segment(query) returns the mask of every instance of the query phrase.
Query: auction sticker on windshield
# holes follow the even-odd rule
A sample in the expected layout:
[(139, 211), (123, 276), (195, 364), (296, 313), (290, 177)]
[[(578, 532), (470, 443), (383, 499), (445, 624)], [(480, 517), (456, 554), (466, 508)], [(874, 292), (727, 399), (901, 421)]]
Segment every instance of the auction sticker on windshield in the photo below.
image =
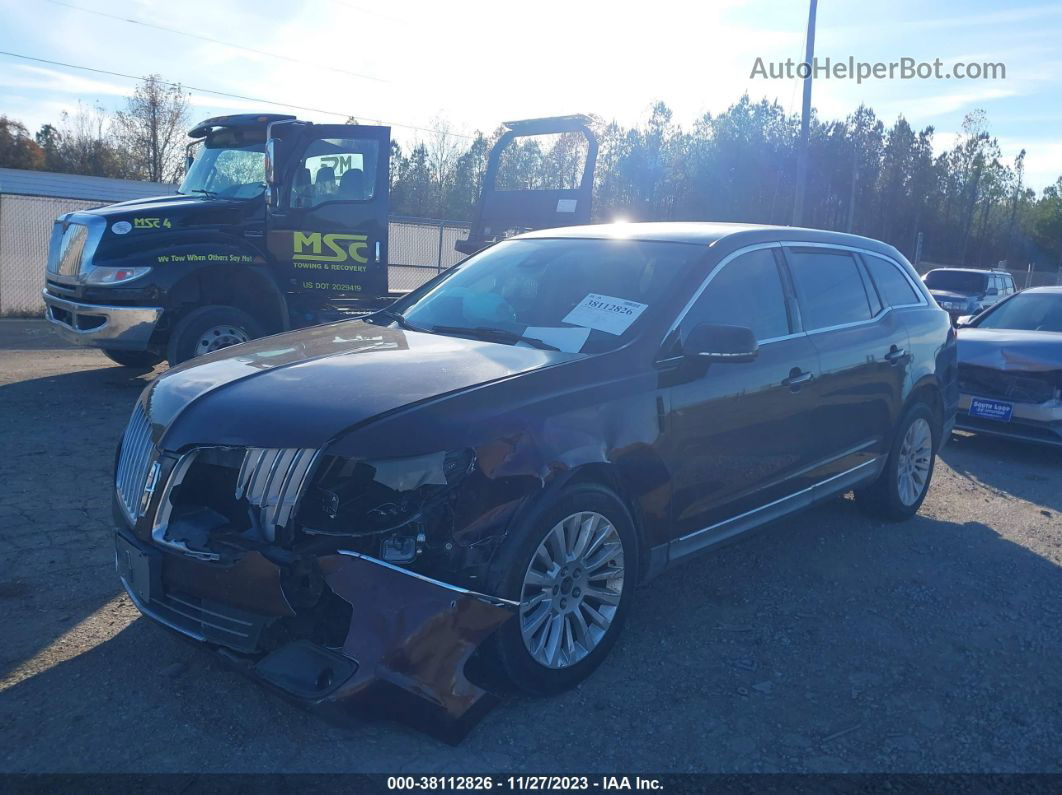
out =
[(590, 293), (564, 317), (563, 322), (605, 332), (617, 336), (623, 334), (648, 306), (645, 304), (604, 295)]
[(972, 398), (969, 410), (969, 415), (1004, 422), (1009, 422), (1012, 418), (1013, 407), (1010, 403), (979, 398)]

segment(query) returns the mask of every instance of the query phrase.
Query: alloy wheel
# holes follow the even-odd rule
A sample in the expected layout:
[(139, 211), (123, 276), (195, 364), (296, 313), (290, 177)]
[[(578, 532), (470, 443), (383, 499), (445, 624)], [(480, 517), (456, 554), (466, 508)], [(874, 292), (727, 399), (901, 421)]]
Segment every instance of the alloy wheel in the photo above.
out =
[(898, 459), (897, 483), (899, 498), (904, 505), (910, 506), (917, 502), (927, 487), (932, 457), (932, 433), (928, 422), (919, 416), (908, 428), (900, 448)]
[(548, 668), (559, 669), (572, 666), (588, 656), (606, 635), (619, 607), (624, 583), (624, 558), (622, 541), (616, 528), (607, 518), (597, 512), (579, 512), (566, 517), (551, 529), (533, 555), (524, 576), (519, 617), (521, 633), (525, 647), (535, 661)]

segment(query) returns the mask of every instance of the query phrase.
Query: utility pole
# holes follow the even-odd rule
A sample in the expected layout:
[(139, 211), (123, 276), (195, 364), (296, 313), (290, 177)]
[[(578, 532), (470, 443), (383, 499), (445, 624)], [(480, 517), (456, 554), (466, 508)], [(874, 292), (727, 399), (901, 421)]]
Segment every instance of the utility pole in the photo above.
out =
[(796, 226), (802, 225), (805, 188), (807, 168), (807, 155), (811, 106), (811, 96), (813, 68), (815, 27), (817, 7), (817, 0), (810, 0), (805, 57), (808, 73), (804, 80), (800, 139), (798, 143), (796, 184), (791, 225)]

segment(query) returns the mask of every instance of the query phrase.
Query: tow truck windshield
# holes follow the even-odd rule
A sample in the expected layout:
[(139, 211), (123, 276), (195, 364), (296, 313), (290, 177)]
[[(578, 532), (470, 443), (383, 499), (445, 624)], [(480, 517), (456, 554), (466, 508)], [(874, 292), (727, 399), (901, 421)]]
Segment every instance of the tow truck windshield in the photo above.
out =
[(196, 194), (208, 197), (248, 199), (260, 196), (266, 187), (265, 174), (265, 141), (237, 143), (232, 140), (232, 136), (219, 135), (212, 137), (203, 143), (178, 190), (181, 194)]

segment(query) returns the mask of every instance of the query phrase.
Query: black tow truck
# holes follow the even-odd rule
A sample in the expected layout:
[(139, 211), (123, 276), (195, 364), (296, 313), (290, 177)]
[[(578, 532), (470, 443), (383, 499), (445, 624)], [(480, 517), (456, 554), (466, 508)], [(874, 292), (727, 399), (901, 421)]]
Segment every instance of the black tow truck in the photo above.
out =
[[(217, 349), (281, 331), (379, 311), (396, 298), (388, 290), (388, 251), (390, 128), (385, 126), (316, 124), (279, 114), (243, 114), (209, 118), (191, 129), (187, 170), (177, 193), (65, 214), (56, 220), (50, 242), (44, 298), (46, 318), (64, 339), (99, 348), (118, 364), (144, 368), (166, 360), (172, 365)], [(470, 254), (511, 231), (588, 222), (597, 143), (584, 115), (511, 122), (492, 150), (472, 234), (456, 247)], [(579, 185), (561, 190), (496, 189), (497, 171), (505, 150), (521, 137), (576, 132), (587, 137), (586, 159)]]

